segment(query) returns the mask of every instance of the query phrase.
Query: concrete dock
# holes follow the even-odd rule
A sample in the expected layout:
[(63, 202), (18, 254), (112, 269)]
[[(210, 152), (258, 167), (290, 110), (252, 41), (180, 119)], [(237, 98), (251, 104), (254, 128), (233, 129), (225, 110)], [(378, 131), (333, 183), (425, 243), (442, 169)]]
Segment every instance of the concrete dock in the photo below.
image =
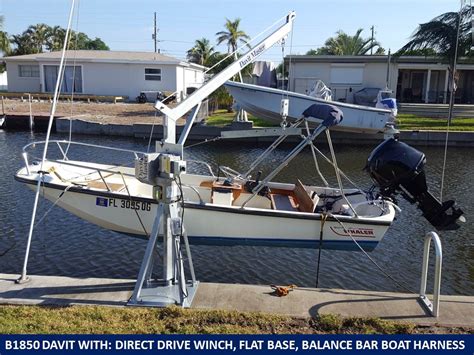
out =
[[(389, 320), (427, 325), (460, 326), (474, 328), (474, 296), (441, 296), (440, 314), (438, 318), (431, 317), (417, 300), (417, 295), (400, 293), (327, 289), (297, 288), (285, 297), (276, 297), (269, 286), (233, 284), (200, 283), (192, 307), (198, 309), (219, 309), (270, 313), (301, 317), (311, 317), (320, 314), (338, 314), (342, 316), (377, 317)], [(76, 278), (52, 276), (31, 276), (29, 283), (15, 284), (18, 275), (8, 274), (0, 274), (0, 304), (57, 305), (86, 305), (125, 306), (134, 287), (135, 280), (122, 279)]]

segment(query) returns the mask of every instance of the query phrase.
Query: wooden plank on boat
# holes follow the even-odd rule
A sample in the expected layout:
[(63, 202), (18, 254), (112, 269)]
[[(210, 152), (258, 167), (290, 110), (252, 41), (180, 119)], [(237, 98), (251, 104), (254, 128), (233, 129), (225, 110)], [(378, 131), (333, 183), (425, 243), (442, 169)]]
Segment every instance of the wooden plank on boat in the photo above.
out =
[(301, 181), (298, 179), (296, 184), (295, 185), (294, 193), (295, 193), (299, 206), (299, 210), (302, 212), (312, 213), (313, 212), (315, 207), (314, 203)]

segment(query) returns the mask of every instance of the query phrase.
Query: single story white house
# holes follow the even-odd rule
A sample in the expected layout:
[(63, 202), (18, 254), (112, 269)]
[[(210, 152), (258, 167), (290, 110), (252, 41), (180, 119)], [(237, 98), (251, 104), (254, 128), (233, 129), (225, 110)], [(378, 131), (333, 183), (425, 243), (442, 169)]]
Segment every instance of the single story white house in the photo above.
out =
[[(290, 78), (288, 85), (291, 91), (302, 93), (308, 92), (316, 80), (321, 80), (332, 90), (333, 99), (353, 103), (354, 99), (354, 93), (364, 88), (377, 88), (382, 89), (388, 86), (394, 93), (399, 102), (430, 103), (446, 103), (449, 79), (449, 72), (447, 63), (438, 57), (408, 56), (392, 57), (388, 65), (388, 56), (382, 55), (344, 56), (322, 55), (292, 55), (285, 57), (285, 66)], [(457, 87), (455, 103), (474, 104), (474, 64), (465, 58), (459, 58), (457, 68)]]
[[(83, 94), (98, 95), (128, 96), (131, 101), (143, 91), (159, 91), (176, 92), (178, 100), (186, 97), (186, 93), (198, 88), (203, 84), (205, 67), (158, 53), (150, 52), (73, 50), (67, 51), (65, 71), (61, 93), (69, 93), (74, 92)], [(8, 91), (13, 92), (28, 92), (33, 93), (54, 91), (61, 55), (60, 51), (7, 57), (2, 59), (6, 64), (8, 79)]]

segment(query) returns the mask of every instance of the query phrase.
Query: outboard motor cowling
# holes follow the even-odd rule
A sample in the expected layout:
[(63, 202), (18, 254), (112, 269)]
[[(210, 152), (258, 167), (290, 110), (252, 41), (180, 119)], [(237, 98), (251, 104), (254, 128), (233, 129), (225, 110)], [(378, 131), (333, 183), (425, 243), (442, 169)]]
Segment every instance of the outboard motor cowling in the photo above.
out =
[[(370, 155), (365, 169), (370, 175), (380, 190), (381, 195), (388, 197), (394, 197), (398, 192), (411, 203), (417, 202), (417, 206), (421, 209), (425, 218), (434, 226), (440, 230), (448, 230), (460, 228), (456, 222), (463, 213), (461, 209), (455, 207), (455, 202), (451, 200), (442, 203), (433, 196), (428, 191), (424, 169), (426, 158), (423, 153), (406, 144), (394, 139), (387, 139), (374, 149)], [(451, 213), (447, 213), (449, 209)]]

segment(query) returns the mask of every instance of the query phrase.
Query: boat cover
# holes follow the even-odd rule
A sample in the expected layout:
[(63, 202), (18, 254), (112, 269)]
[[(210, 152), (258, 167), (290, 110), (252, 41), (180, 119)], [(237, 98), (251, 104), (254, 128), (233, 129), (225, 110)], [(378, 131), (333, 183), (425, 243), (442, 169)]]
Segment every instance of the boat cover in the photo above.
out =
[(304, 111), (303, 114), (304, 117), (311, 117), (323, 120), (322, 124), (327, 127), (333, 126), (339, 124), (343, 119), (343, 112), (337, 107), (333, 105), (329, 104), (313, 104)]

